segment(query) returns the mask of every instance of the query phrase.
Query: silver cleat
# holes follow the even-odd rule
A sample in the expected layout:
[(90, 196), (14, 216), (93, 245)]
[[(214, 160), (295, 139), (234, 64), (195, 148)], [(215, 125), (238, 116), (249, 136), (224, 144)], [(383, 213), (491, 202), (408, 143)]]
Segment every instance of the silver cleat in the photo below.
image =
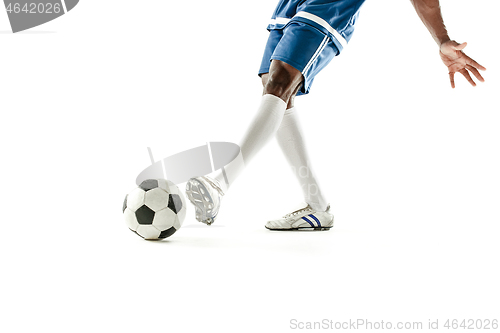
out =
[(214, 222), (219, 211), (221, 198), (224, 194), (217, 181), (208, 177), (202, 176), (201, 177), (191, 178), (186, 185), (186, 194), (191, 203), (195, 206), (196, 220), (205, 224), (210, 225)]

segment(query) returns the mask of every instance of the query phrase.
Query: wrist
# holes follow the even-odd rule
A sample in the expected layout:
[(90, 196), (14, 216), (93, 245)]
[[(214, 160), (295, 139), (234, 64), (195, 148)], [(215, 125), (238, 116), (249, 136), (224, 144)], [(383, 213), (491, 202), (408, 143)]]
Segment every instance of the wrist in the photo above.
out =
[(441, 36), (436, 36), (436, 38), (435, 39), (439, 47), (440, 47), (444, 44), (452, 40), (450, 38), (448, 35), (443, 35)]

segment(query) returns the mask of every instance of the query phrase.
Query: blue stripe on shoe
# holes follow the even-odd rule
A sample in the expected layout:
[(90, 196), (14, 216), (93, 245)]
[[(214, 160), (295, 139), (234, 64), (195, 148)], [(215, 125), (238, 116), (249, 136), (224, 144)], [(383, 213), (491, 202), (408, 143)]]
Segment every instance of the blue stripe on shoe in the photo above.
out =
[(302, 217), (302, 219), (309, 223), (311, 226), (312, 227), (314, 228), (315, 227), (313, 223), (308, 219), (306, 217)]
[(319, 228), (320, 226), (321, 228), (321, 223), (320, 222), (314, 215), (310, 214), (309, 216), (312, 217), (317, 223)]

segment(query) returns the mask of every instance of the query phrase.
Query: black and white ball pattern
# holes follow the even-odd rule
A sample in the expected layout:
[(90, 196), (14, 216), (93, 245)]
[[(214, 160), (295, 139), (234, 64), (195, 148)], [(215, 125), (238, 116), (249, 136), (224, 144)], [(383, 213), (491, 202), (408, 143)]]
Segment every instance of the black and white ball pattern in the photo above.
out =
[(168, 180), (162, 179), (149, 179), (144, 181), (135, 189), (126, 196), (123, 205), (123, 211), (127, 227), (134, 232), (145, 239), (152, 240), (164, 239), (174, 234), (181, 227), (186, 215), (186, 203), (183, 195), (175, 184)]

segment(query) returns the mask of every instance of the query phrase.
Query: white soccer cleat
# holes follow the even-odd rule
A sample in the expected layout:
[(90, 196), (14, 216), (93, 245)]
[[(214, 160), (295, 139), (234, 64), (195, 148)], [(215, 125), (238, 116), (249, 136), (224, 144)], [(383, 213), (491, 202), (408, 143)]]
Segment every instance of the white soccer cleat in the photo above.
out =
[(334, 218), (330, 211), (330, 204), (325, 211), (314, 211), (308, 204), (304, 204), (303, 208), (294, 211), (286, 215), (281, 219), (269, 221), (266, 224), (266, 228), (272, 230), (288, 231), (301, 230), (328, 230), (333, 226)]
[(215, 221), (220, 207), (221, 198), (224, 194), (219, 184), (216, 180), (205, 176), (191, 178), (186, 185), (186, 195), (190, 201), (195, 207), (196, 220), (205, 224), (210, 225)]

